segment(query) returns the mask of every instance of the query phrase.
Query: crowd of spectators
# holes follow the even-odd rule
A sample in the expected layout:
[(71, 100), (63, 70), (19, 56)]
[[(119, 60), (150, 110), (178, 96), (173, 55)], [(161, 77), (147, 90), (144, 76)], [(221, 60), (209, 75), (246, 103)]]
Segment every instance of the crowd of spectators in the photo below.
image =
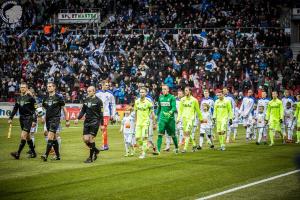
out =
[(1, 78), (0, 101), (12, 101), (20, 83), (25, 80), (36, 93), (37, 97), (42, 98), (46, 93), (46, 83), (53, 80), (68, 102), (80, 103), (85, 96), (87, 86), (92, 84), (99, 87), (102, 81), (107, 80), (111, 81), (111, 89), (116, 97), (118, 103), (130, 103), (137, 94), (138, 87), (141, 83), (149, 88), (149, 92), (155, 99), (159, 96), (161, 83), (168, 84), (171, 89), (175, 91), (188, 85), (194, 88), (194, 95), (201, 99), (202, 89), (207, 88), (212, 91), (216, 88), (228, 87), (237, 97), (245, 91), (251, 88), (256, 92), (262, 88), (270, 91), (274, 89), (279, 90), (286, 88), (295, 92), (299, 92), (300, 81), (300, 64), (292, 59), (293, 54), (289, 47), (290, 35), (279, 25), (280, 8), (270, 1), (257, 2), (252, 6), (253, 1), (240, 1), (237, 5), (230, 1), (196, 1), (177, 1), (173, 4), (171, 0), (159, 1), (135, 0), (137, 1), (117, 1), (116, 10), (117, 15), (110, 15), (109, 22), (101, 34), (97, 33), (91, 34), (85, 29), (74, 32), (70, 30), (62, 32), (61, 26), (53, 25), (50, 33), (38, 32), (28, 29), (24, 29), (11, 35), (2, 34), (0, 48), (2, 52), (0, 58), (0, 74)]

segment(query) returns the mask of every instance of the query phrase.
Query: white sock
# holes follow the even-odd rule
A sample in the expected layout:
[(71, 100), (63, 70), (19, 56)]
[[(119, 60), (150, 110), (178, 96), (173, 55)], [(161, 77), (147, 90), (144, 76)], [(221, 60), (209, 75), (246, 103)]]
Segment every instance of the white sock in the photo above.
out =
[(246, 139), (250, 139), (250, 136), (251, 132), (250, 127), (247, 127), (246, 130)]
[(126, 154), (130, 152), (129, 151), (128, 146), (129, 146), (127, 142), (125, 142), (125, 148)]
[(255, 128), (253, 128), (252, 133), (253, 135), (252, 136), (253, 140), (256, 140), (256, 133), (257, 133)]
[(183, 143), (184, 138), (183, 131), (181, 128), (180, 130), (179, 133), (180, 131), (179, 142), (182, 143)]
[(237, 128), (234, 128), (234, 132), (233, 130), (234, 134), (234, 138), (236, 138), (237, 134)]
[(293, 133), (292, 129), (289, 128), (288, 131), (288, 140), (292, 140), (293, 138)]
[(61, 150), (61, 144), (62, 140), (60, 136), (58, 136), (57, 139), (59, 147), (59, 150)]
[(170, 136), (166, 135), (166, 149), (169, 149), (170, 148), (171, 138)]
[(263, 131), (259, 129), (258, 139), (258, 143), (260, 143), (262, 138)]
[(226, 141), (229, 141), (230, 139), (231, 131), (231, 127), (227, 132)]
[(199, 139), (199, 146), (202, 147), (203, 145), (204, 138), (204, 134), (201, 133)]
[(35, 145), (34, 141), (35, 143), (35, 138), (33, 133), (31, 136), (31, 139), (33, 143), (33, 145)]
[(132, 138), (132, 144), (135, 145), (136, 143), (136, 139), (134, 135)]

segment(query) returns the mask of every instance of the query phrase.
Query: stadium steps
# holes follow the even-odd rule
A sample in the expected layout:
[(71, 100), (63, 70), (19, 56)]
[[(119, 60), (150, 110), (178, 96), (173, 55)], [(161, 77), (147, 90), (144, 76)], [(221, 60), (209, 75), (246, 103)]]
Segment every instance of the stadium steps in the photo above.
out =
[(293, 59), (296, 59), (297, 56), (300, 52), (300, 42), (296, 43), (292, 43), (291, 46), (290, 46), (293, 52)]

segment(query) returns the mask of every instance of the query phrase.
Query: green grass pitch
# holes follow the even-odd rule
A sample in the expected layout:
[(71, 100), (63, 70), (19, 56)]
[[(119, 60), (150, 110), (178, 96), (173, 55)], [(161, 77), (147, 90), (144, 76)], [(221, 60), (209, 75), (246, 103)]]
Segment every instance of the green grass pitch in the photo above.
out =
[[(145, 160), (140, 160), (136, 157), (124, 158), (124, 146), (122, 136), (118, 131), (120, 126), (109, 126), (109, 135), (110, 151), (100, 152), (100, 158), (94, 163), (88, 164), (82, 163), (88, 157), (88, 151), (82, 141), (82, 123), (75, 127), (72, 122), (70, 128), (63, 128), (62, 135), (62, 161), (54, 161), (42, 162), (39, 158), (31, 159), (26, 158), (27, 144), (22, 152), (20, 160), (13, 160), (9, 153), (18, 149), (20, 130), (17, 119), (15, 119), (11, 139), (7, 139), (8, 124), (3, 118), (0, 122), (0, 199), (28, 199), (32, 200), (37, 199), (119, 199), (194, 199), (223, 191), (238, 186), (290, 171), (296, 168), (294, 161), (295, 155), (300, 153), (300, 145), (294, 144), (281, 145), (279, 140), (275, 141), (275, 146), (271, 147), (264, 145), (257, 146), (254, 142), (245, 144), (245, 129), (239, 128), (237, 141), (226, 146), (226, 151), (211, 150), (206, 147), (202, 150), (192, 153), (180, 154), (176, 155), (172, 152), (167, 153), (163, 152), (159, 157), (154, 157), (149, 152)], [(215, 198), (218, 199), (300, 199), (299, 181), (300, 177), (299, 173), (254, 186)], [(38, 157), (45, 151), (45, 143), (41, 124), (36, 135), (36, 145)], [(100, 130), (97, 139), (97, 146), (99, 147), (101, 140)]]

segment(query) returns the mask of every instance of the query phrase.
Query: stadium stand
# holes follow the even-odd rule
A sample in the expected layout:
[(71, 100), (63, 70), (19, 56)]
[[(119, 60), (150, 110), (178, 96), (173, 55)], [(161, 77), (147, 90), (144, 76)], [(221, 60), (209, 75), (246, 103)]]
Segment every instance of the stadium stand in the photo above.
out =
[[(43, 1), (36, 2), (32, 1), (25, 1), (22, 5), (26, 13), (21, 25), (13, 31), (1, 31), (1, 39), (0, 74), (1, 78), (0, 101), (11, 101), (18, 90), (20, 82), (25, 80), (35, 91), (40, 99), (46, 94), (46, 83), (50, 80), (55, 81), (59, 89), (68, 102), (81, 102), (86, 93), (87, 86), (93, 84), (98, 86), (102, 80), (111, 80), (111, 88), (119, 103), (130, 103), (136, 95), (138, 86), (141, 82), (150, 89), (149, 93), (157, 99), (160, 91), (158, 86), (162, 83), (168, 84), (174, 91), (187, 85), (194, 87), (193, 92), (196, 97), (201, 98), (203, 88), (210, 88), (212, 96), (215, 88), (229, 87), (232, 93), (238, 98), (239, 94), (251, 88), (258, 94), (262, 87), (270, 92), (273, 88), (277, 90), (290, 89), (294, 95), (300, 91), (300, 75), (299, 54), (297, 60), (293, 60), (293, 53), (289, 47), (290, 43), (290, 35), (280, 23), (281, 7), (267, 1), (259, 1), (252, 7), (252, 1), (243, 0), (237, 5), (230, 1), (196, 1), (173, 1), (169, 0), (157, 1), (138, 0), (134, 1), (118, 1), (115, 7), (116, 15), (112, 14), (111, 1)], [(72, 9), (76, 10), (88, 7), (95, 7), (100, 8), (101, 18), (108, 21), (104, 27), (91, 27), (87, 25), (65, 25), (51, 24), (49, 19), (56, 16), (58, 10), (67, 7), (67, 2), (72, 2)], [(46, 6), (42, 10), (38, 9), (41, 4)]]

